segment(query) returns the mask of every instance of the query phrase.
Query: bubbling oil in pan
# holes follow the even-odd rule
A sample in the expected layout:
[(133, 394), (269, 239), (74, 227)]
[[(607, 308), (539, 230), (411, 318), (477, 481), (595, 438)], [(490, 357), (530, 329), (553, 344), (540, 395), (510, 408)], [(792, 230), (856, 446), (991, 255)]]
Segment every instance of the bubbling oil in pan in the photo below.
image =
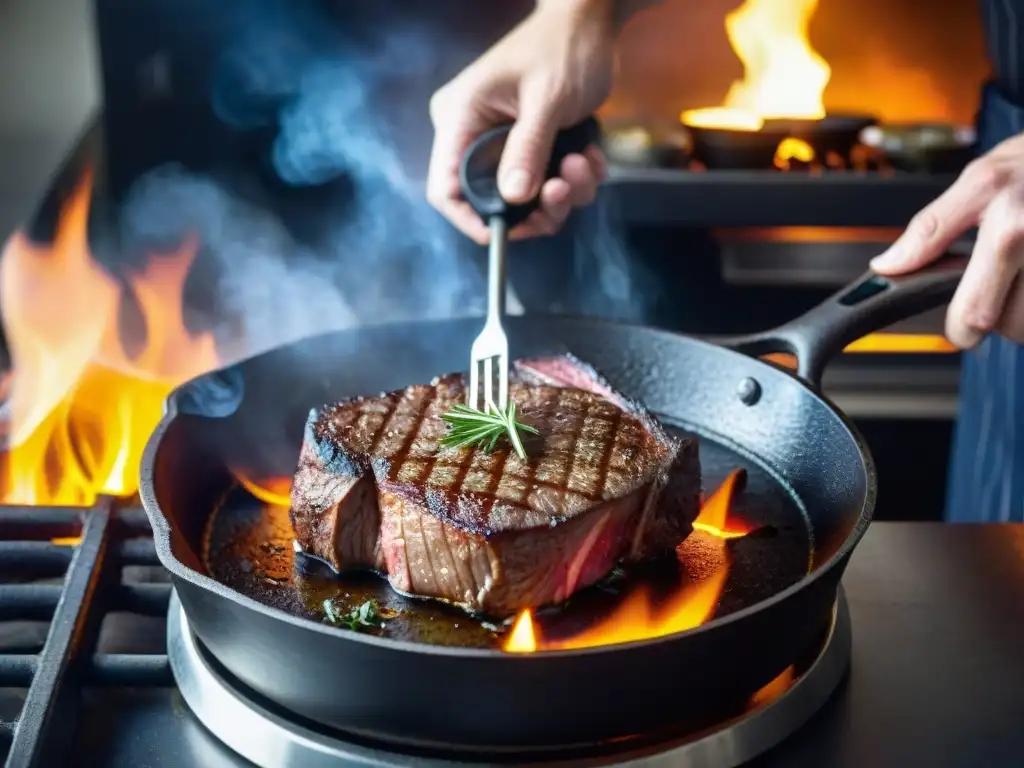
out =
[[(328, 601), (335, 615), (350, 613), (371, 600), (379, 610), (378, 628), (341, 628), (337, 631), (368, 631), (396, 639), (460, 647), (501, 648), (508, 644), (511, 620), (501, 623), (469, 615), (459, 609), (433, 601), (410, 598), (394, 592), (383, 577), (368, 573), (337, 575), (322, 562), (293, 552), (293, 533), (286, 507), (268, 505), (238, 485), (226, 495), (220, 507), (211, 515), (204, 546), (204, 562), (212, 578), (260, 602), (310, 620), (330, 622), (324, 611)], [(768, 598), (798, 581), (809, 571), (813, 542), (806, 517), (794, 497), (763, 467), (708, 438), (700, 438), (704, 493), (709, 497), (737, 469), (745, 470), (745, 482), (737, 483), (729, 505), (729, 528), (750, 531), (748, 535), (727, 540), (728, 568), (721, 594), (709, 619), (727, 615)], [(614, 614), (640, 588), (648, 594), (652, 616), (682, 590), (710, 577), (709, 569), (722, 567), (721, 558), (704, 558), (710, 534), (697, 530), (679, 550), (679, 557), (618, 571), (602, 583), (579, 592), (559, 606), (539, 609), (532, 619), (544, 640), (555, 644), (583, 634)]]

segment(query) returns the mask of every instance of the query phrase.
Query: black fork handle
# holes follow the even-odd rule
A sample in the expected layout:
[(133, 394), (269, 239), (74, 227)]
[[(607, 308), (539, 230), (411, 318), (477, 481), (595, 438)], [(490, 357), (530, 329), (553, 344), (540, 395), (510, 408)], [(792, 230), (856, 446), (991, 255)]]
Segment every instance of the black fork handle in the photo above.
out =
[[(509, 230), (521, 223), (541, 204), (539, 194), (528, 202), (513, 205), (506, 202), (498, 192), (497, 175), (500, 156), (513, 124), (506, 124), (489, 130), (480, 136), (472, 143), (463, 156), (459, 170), (461, 194), (486, 224), (496, 217), (503, 219)], [(577, 124), (558, 132), (545, 173), (545, 180), (558, 177), (563, 159), (568, 155), (582, 153), (591, 145), (599, 142), (601, 135), (600, 123), (592, 115)]]

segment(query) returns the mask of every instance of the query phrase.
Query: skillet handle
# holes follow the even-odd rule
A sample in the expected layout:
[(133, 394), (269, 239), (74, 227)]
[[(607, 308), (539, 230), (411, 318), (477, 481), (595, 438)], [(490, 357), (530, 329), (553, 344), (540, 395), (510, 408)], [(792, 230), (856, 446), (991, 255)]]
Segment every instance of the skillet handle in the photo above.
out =
[(948, 303), (961, 279), (968, 260), (965, 256), (948, 255), (915, 273), (896, 277), (884, 277), (869, 271), (807, 313), (776, 329), (743, 337), (716, 340), (723, 346), (753, 356), (782, 352), (793, 354), (797, 359), (797, 376), (816, 388), (820, 387), (825, 366), (849, 344), (867, 334), (879, 330), (899, 321)]

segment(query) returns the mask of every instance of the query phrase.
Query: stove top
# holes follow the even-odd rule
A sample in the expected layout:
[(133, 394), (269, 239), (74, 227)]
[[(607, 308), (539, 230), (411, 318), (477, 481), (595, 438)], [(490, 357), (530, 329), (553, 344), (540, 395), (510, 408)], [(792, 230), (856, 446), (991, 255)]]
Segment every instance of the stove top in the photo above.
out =
[[(814, 766), (1018, 766), (1024, 753), (1024, 611), (1024, 525), (949, 526), (938, 524), (874, 523), (855, 554), (844, 581), (852, 627), (852, 666), (827, 704), (791, 737), (747, 765), (763, 768)], [(238, 768), (252, 765), (225, 746), (198, 719), (173, 681), (165, 643), (173, 591), (156, 560), (143, 511), (100, 505), (93, 509), (7, 508), (0, 510), (0, 715), (0, 750), (10, 767), (81, 765), (115, 768)], [(288, 751), (270, 757), (270, 765), (287, 765)], [(386, 765), (380, 759), (361, 764)]]
[[(505, 754), (503, 763), (564, 768), (570, 766), (619, 766), (623, 768), (681, 768), (737, 768), (770, 749), (797, 730), (828, 700), (842, 679), (850, 661), (851, 625), (847, 600), (840, 589), (831, 622), (821, 639), (793, 668), (753, 698), (744, 711), (714, 726), (680, 732), (639, 737), (583, 750), (576, 748), (541, 755)], [(358, 736), (332, 733), (311, 723), (303, 723), (232, 679), (206, 650), (188, 626), (187, 616), (174, 596), (168, 612), (167, 644), (169, 661), (180, 692), (190, 709), (220, 741), (261, 768), (316, 767), (342, 764), (356, 766), (417, 766), (421, 768), (452, 768), (464, 764), (465, 754), (433, 754), (407, 749), (395, 749)]]

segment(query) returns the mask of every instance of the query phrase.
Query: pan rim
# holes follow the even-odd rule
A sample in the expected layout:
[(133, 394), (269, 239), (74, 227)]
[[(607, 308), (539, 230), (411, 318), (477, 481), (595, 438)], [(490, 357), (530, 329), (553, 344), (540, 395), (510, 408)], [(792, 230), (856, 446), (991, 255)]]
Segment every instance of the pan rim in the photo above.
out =
[[(648, 333), (668, 341), (684, 340), (750, 361), (774, 376), (781, 375), (823, 403), (852, 438), (860, 454), (866, 481), (863, 501), (852, 530), (834, 553), (816, 569), (770, 597), (682, 632), (616, 644), (526, 653), (511, 653), (494, 648), (466, 648), (415, 642), (340, 630), (262, 603), (186, 565), (175, 556), (172, 548), (170, 522), (155, 497), (153, 480), (156, 457), (165, 432), (178, 415), (177, 401), (181, 391), (198, 378), (217, 374), (293, 345), (347, 333), (402, 326), (402, 323), (385, 323), (306, 336), (280, 346), (254, 353), (225, 366), (209, 371), (178, 386), (165, 399), (162, 417), (147, 441), (140, 466), (140, 498), (150, 520), (158, 559), (171, 575), (204, 590), (226, 598), (269, 619), (285, 622), (299, 629), (320, 633), (330, 637), (398, 652), (473, 659), (504, 659), (511, 663), (529, 663), (528, 659), (551, 660), (640, 651), (652, 646), (677, 641), (739, 621), (786, 600), (812, 585), (846, 560), (862, 539), (873, 518), (878, 487), (875, 463), (866, 442), (850, 418), (818, 389), (784, 369), (771, 363), (716, 344), (711, 340), (638, 324), (602, 318), (584, 318), (565, 314), (538, 313), (530, 315), (564, 323), (585, 321), (589, 325)], [(466, 317), (416, 322), (417, 327), (446, 324)]]

